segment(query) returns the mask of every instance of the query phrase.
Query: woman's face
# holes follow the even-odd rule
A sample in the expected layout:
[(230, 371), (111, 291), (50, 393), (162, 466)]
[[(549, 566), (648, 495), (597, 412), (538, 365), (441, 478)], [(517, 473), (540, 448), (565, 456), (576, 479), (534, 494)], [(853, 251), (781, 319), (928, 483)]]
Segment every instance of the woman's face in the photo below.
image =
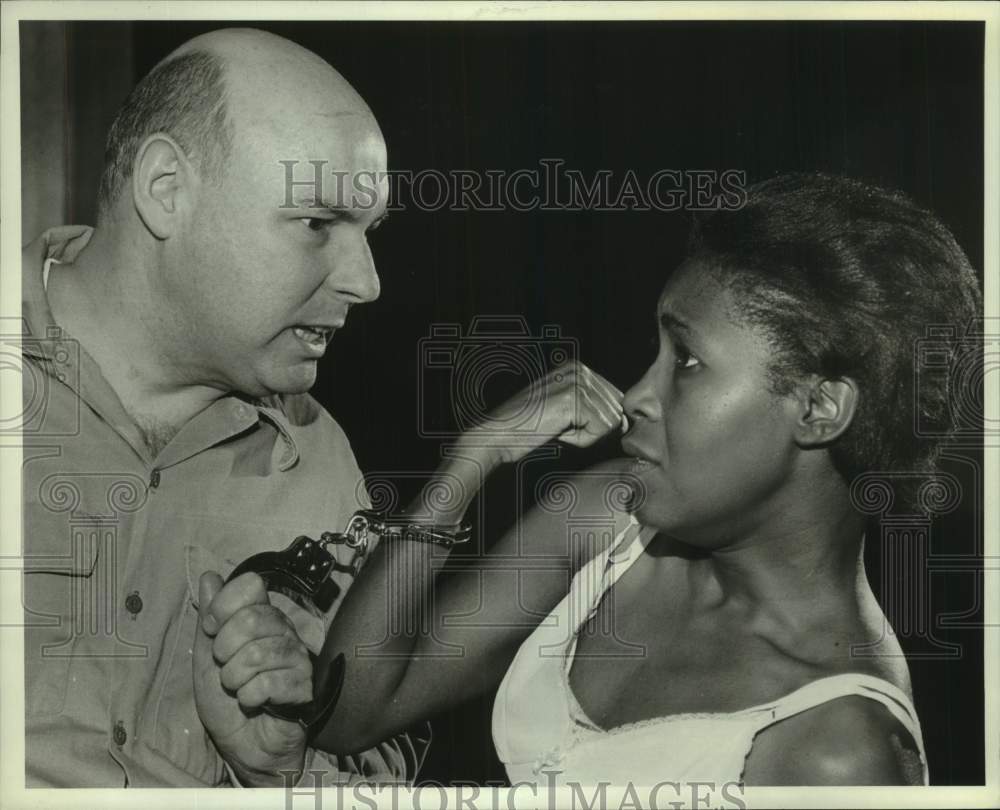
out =
[(665, 286), (656, 311), (659, 345), (656, 359), (641, 379), (626, 393), (624, 405), (632, 426), (623, 440), (623, 450), (634, 459), (630, 472), (641, 480), (643, 492), (637, 494), (634, 511), (638, 520), (688, 542), (711, 549), (730, 544), (779, 514), (799, 452), (792, 435), (798, 411), (796, 399), (771, 394), (767, 372), (775, 351), (763, 331), (737, 318), (730, 292), (703, 268), (695, 264), (681, 267)]

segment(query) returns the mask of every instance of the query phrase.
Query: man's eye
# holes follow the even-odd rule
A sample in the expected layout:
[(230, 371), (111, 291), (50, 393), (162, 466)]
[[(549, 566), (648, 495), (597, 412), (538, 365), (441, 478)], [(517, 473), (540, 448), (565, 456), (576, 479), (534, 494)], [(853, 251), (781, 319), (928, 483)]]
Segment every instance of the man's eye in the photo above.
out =
[(301, 218), (299, 221), (306, 227), (315, 232), (321, 232), (334, 224), (335, 220), (322, 218)]

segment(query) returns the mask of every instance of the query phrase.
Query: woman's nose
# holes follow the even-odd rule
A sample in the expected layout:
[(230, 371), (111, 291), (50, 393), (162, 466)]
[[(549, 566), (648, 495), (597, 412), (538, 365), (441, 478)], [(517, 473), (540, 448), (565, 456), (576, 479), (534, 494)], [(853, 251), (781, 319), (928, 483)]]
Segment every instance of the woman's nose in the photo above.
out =
[(630, 422), (634, 423), (637, 419), (658, 420), (662, 415), (662, 403), (660, 397), (659, 372), (658, 363), (654, 363), (644, 374), (625, 394), (623, 405)]

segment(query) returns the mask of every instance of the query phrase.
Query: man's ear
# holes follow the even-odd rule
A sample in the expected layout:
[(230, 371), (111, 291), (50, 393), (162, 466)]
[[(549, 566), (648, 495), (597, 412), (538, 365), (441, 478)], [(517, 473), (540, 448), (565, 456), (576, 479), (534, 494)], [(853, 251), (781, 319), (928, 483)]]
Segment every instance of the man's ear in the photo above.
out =
[(798, 444), (803, 447), (823, 446), (835, 440), (845, 432), (853, 420), (859, 400), (859, 390), (855, 381), (847, 377), (832, 379), (816, 377), (802, 383), (798, 393), (799, 415), (795, 430), (795, 437)]
[(178, 143), (166, 134), (157, 133), (146, 138), (138, 149), (132, 177), (132, 195), (138, 214), (152, 234), (159, 239), (166, 239), (178, 229), (182, 220), (182, 207), (185, 200), (189, 200), (198, 176)]

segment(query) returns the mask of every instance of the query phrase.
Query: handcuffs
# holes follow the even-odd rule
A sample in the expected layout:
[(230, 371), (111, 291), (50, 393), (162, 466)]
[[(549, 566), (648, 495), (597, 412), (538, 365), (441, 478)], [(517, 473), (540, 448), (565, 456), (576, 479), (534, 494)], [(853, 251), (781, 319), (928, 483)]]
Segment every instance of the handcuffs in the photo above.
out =
[[(396, 517), (372, 510), (359, 510), (352, 515), (343, 533), (324, 532), (318, 541), (304, 535), (297, 536), (285, 550), (262, 552), (251, 556), (238, 565), (227, 578), (228, 582), (247, 572), (255, 572), (263, 579), (267, 590), (284, 594), (316, 617), (328, 611), (341, 590), (329, 576), (335, 569), (356, 576), (369, 550), (371, 535), (431, 543), (447, 547), (467, 542), (472, 534), (469, 525), (451, 528), (416, 523), (404, 517)], [(318, 667), (318, 657), (310, 652), (313, 669), (313, 701), (291, 705), (264, 704), (261, 709), (277, 718), (298, 723), (308, 730), (325, 721), (335, 706), (343, 684), (345, 665), (344, 655), (339, 653), (327, 667)], [(327, 548), (331, 545), (344, 545), (357, 552), (350, 566), (339, 563)]]

